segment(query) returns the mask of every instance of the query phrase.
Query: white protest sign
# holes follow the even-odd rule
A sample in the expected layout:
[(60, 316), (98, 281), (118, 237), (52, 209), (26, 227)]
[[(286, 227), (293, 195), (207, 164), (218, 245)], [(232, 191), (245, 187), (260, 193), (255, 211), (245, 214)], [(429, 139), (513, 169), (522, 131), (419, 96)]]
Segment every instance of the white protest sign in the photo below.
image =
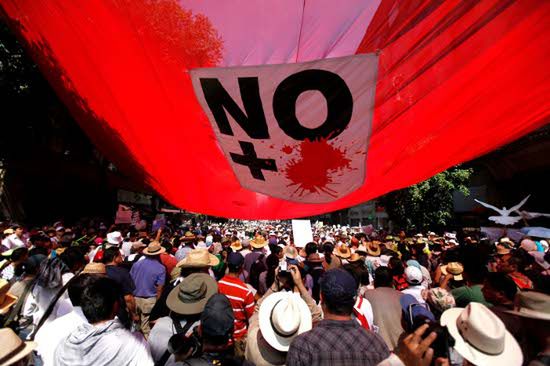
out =
[(366, 173), (366, 159), (374, 106), (375, 89), (377, 80), (378, 56), (373, 53), (345, 57), (324, 59), (310, 62), (255, 66), (193, 69), (190, 73), (197, 99), (208, 118), (222, 150), (234, 173), (242, 186), (253, 191), (297, 202), (316, 203), (331, 202), (351, 193), (363, 185)]
[(313, 241), (313, 236), (311, 224), (310, 220), (292, 220), (292, 229), (294, 241), (295, 246), (300, 247), (304, 247), (308, 243)]

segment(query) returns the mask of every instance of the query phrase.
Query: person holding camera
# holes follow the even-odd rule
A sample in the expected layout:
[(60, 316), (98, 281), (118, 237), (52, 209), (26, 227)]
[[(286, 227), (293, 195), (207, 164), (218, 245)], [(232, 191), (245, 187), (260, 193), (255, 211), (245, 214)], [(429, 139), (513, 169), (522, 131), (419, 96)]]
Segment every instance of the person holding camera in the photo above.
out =
[(288, 349), (293, 339), (300, 334), (311, 329), (312, 325), (322, 320), (321, 311), (305, 287), (299, 269), (296, 265), (288, 265), (284, 259), (275, 271), (275, 281), (262, 298), (258, 300), (254, 313), (250, 320), (248, 331), (248, 340), (245, 355), (246, 360), (258, 366), (285, 365)]

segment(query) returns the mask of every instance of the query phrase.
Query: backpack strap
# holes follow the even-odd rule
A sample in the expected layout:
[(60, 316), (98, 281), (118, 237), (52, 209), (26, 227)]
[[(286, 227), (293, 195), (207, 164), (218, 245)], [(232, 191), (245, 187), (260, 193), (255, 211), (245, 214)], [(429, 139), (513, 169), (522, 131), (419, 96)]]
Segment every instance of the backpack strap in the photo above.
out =
[(29, 338), (30, 341), (34, 341), (34, 339), (39, 329), (42, 327), (53, 311), (59, 299), (67, 289), (70, 284), (76, 279), (80, 272), (78, 272), (64, 285), (61, 288), (56, 294), (54, 298), (51, 301), (47, 308), (42, 317), (33, 331), (30, 335)]

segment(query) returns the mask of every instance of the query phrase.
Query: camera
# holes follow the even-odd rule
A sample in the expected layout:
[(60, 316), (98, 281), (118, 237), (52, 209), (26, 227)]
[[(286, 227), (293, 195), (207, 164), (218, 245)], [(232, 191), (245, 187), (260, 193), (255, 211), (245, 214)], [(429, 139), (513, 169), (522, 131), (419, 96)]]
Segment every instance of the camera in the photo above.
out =
[(195, 327), (189, 337), (184, 334), (175, 334), (169, 339), (168, 344), (168, 351), (172, 354), (186, 355), (191, 349), (191, 352), (188, 358), (197, 357), (202, 353), (202, 342), (200, 337), (198, 333), (198, 327)]
[(287, 272), (288, 270), (288, 265), (286, 260), (282, 260), (279, 265), (279, 272)]

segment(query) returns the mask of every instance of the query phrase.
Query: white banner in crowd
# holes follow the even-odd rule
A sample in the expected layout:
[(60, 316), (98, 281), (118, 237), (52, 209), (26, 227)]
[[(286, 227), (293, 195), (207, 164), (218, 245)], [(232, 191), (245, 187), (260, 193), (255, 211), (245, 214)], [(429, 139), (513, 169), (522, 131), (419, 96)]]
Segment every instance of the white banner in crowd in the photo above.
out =
[(313, 241), (313, 234), (310, 220), (292, 220), (292, 230), (293, 234), (294, 242), (297, 247), (304, 247), (308, 243)]

